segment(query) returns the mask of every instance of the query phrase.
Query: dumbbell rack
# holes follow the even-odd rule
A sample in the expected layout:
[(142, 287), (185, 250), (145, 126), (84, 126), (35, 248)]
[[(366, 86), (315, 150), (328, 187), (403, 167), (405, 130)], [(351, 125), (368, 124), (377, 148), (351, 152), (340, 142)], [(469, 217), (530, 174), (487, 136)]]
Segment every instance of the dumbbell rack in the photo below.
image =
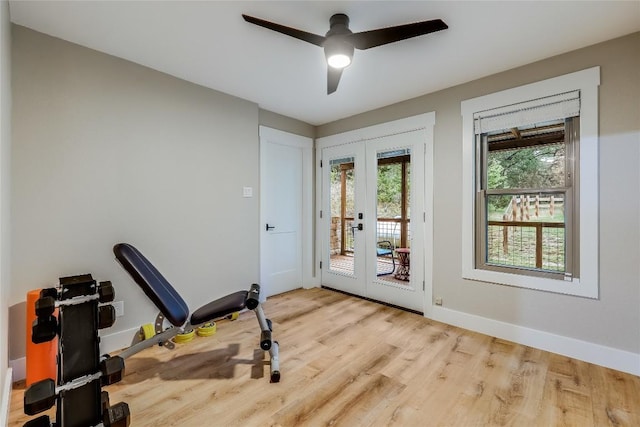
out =
[[(50, 341), (58, 334), (57, 381), (50, 378), (33, 383), (26, 391), (24, 397), (24, 410), (27, 415), (35, 415), (56, 405), (56, 421), (52, 423), (46, 414), (27, 422), (24, 427), (76, 427), (99, 426), (125, 427), (129, 425), (130, 416), (128, 404), (121, 402), (111, 407), (107, 391), (102, 391), (102, 387), (120, 381), (124, 374), (124, 360), (119, 357), (100, 356), (98, 330), (112, 326), (115, 321), (115, 308), (110, 304), (105, 304), (113, 301), (115, 294), (111, 282), (101, 282), (98, 286), (90, 274), (61, 278), (59, 286), (42, 290), (35, 304), (36, 318), (32, 326), (31, 339), (35, 344)], [(58, 311), (57, 319), (53, 314), (57, 307)]]

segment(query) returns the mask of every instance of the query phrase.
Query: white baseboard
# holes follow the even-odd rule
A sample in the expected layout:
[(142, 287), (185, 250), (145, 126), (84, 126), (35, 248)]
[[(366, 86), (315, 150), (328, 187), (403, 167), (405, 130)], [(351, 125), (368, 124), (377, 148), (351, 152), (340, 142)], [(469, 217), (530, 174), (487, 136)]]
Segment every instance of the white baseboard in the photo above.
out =
[(432, 319), (466, 329), (547, 351), (559, 354), (602, 366), (640, 376), (640, 354), (630, 352), (533, 329), (470, 314), (450, 309), (434, 306), (432, 310)]
[(9, 365), (13, 372), (13, 377), (12, 381), (18, 381), (26, 379), (26, 357), (21, 358), (9, 361)]
[(0, 426), (5, 427), (8, 425), (9, 415), (9, 411), (11, 398), (12, 382), (12, 368), (8, 368), (5, 377), (5, 382), (2, 386), (2, 393), (0, 403)]

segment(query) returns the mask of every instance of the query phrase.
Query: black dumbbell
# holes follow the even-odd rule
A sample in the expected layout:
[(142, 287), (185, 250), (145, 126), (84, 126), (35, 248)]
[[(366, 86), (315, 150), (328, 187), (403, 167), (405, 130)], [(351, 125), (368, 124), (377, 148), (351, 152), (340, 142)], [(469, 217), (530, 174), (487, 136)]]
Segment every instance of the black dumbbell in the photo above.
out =
[(43, 415), (35, 419), (29, 421), (24, 424), (23, 427), (51, 427), (51, 423), (50, 418), (48, 415)]
[(58, 297), (58, 290), (55, 288), (45, 288), (40, 291), (40, 298), (48, 297), (52, 297), (55, 301)]
[(120, 402), (110, 407), (103, 414), (103, 423), (105, 427), (128, 427), (130, 422), (130, 411), (127, 403)]
[(115, 297), (115, 293), (113, 285), (110, 281), (99, 282), (98, 292), (99, 294), (99, 303), (105, 303), (114, 301)]
[(98, 310), (98, 329), (102, 329), (110, 327), (115, 323), (116, 315), (115, 308), (111, 305), (107, 305), (103, 306), (100, 306)]
[(55, 306), (55, 299), (49, 295), (44, 297), (40, 297), (35, 303), (35, 313), (38, 318), (46, 318), (54, 314)]
[(27, 389), (24, 395), (24, 412), (28, 415), (34, 415), (50, 408), (55, 404), (56, 394), (54, 380), (48, 378), (34, 383)]
[(38, 318), (33, 321), (32, 326), (32, 331), (31, 338), (33, 343), (36, 344), (47, 342), (51, 340), (56, 337), (58, 330), (58, 326), (56, 317), (52, 316), (47, 316), (49, 317)]
[(114, 357), (109, 357), (100, 363), (100, 370), (102, 374), (101, 378), (101, 382), (102, 386), (107, 386), (119, 382), (124, 377), (125, 369), (124, 358), (117, 356)]

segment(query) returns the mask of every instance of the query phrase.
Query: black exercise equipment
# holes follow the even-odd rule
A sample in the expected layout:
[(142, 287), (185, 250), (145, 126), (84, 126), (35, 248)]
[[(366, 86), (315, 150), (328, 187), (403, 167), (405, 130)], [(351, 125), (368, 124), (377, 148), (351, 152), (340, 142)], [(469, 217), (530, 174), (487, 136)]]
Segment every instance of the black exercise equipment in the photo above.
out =
[[(49, 378), (33, 383), (24, 393), (24, 410), (27, 415), (35, 415), (56, 405), (56, 421), (52, 423), (47, 414), (26, 422), (25, 427), (71, 427), (102, 426), (128, 427), (130, 418), (128, 406), (122, 402), (110, 407), (107, 392), (100, 390), (102, 386), (112, 384), (121, 380), (124, 374), (124, 360), (119, 357), (99, 356), (98, 329), (112, 326), (115, 321), (115, 309), (110, 305), (98, 304), (113, 301), (115, 295), (112, 284), (108, 281), (97, 284), (90, 274), (61, 278), (59, 286), (42, 290), (35, 306), (36, 317), (32, 326), (32, 342), (39, 343), (48, 341), (58, 335), (57, 380)], [(58, 309), (57, 319), (53, 313)]]
[(161, 312), (162, 316), (174, 326), (150, 338), (133, 345), (118, 355), (124, 359), (144, 349), (157, 344), (163, 344), (178, 334), (190, 331), (195, 327), (240, 311), (246, 308), (255, 312), (261, 330), (260, 347), (265, 351), (269, 351), (270, 357), (271, 383), (280, 381), (279, 358), (279, 347), (278, 342), (273, 340), (272, 333), (271, 321), (266, 318), (259, 300), (260, 287), (256, 284), (251, 285), (249, 291), (239, 291), (213, 301), (194, 311), (189, 318), (190, 311), (185, 301), (157, 269), (132, 245), (125, 243), (119, 243), (114, 246), (113, 250), (116, 258), (122, 266)]

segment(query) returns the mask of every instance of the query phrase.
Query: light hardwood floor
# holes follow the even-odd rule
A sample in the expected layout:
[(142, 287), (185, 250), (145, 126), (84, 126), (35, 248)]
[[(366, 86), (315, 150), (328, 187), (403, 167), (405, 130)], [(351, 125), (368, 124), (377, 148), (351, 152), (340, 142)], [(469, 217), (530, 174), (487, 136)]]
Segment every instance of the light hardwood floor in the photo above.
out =
[[(173, 350), (155, 346), (126, 360), (126, 377), (120, 383), (107, 387), (112, 404), (123, 400), (130, 405), (132, 426), (520, 426), (640, 426), (640, 377), (627, 374), (428, 320), (421, 316), (324, 289), (294, 291), (270, 298), (264, 305), (265, 312), (274, 322), (274, 338), (280, 342), (282, 379), (280, 383), (269, 383), (269, 369), (262, 351), (258, 349), (259, 329), (253, 312), (242, 313), (237, 321), (219, 321), (216, 335), (179, 345)], [(24, 386), (17, 383), (13, 388), (9, 426), (21, 426), (28, 418), (23, 415), (22, 402)]]

